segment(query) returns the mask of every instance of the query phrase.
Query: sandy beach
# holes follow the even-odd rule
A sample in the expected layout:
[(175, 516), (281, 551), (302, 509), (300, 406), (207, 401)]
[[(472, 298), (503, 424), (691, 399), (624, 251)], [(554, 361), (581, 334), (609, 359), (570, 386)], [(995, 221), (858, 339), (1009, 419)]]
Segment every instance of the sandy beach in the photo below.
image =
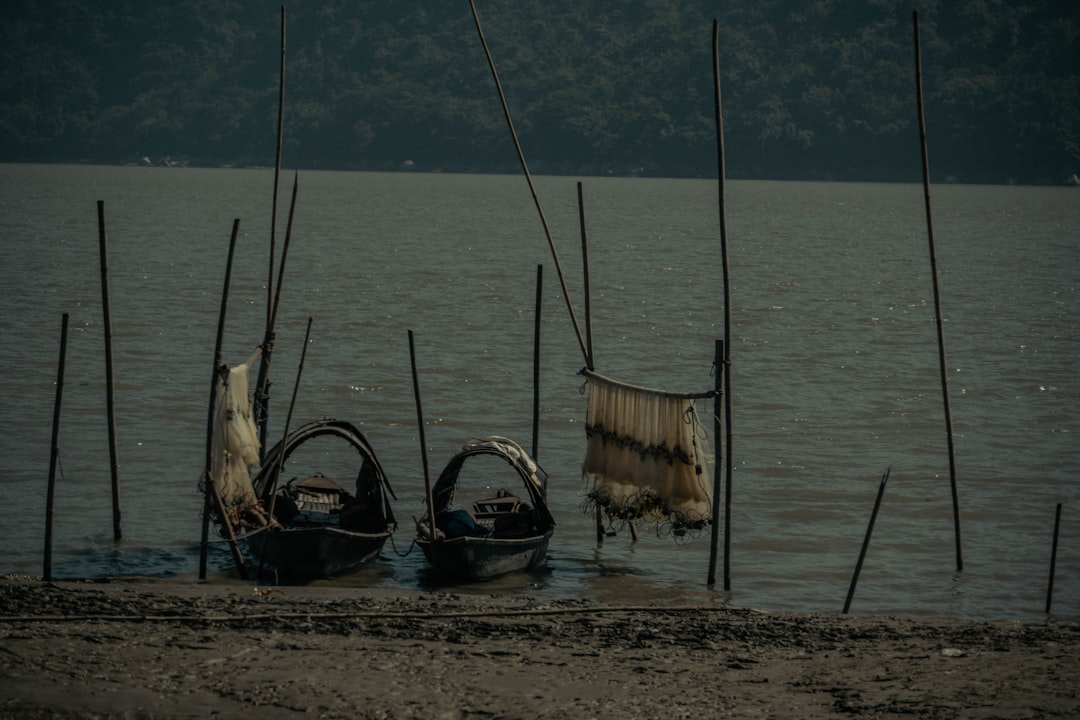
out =
[(451, 720), (557, 718), (825, 718), (898, 714), (935, 718), (1080, 718), (1080, 625), (1072, 622), (1015, 623), (776, 613), (719, 607), (641, 606), (574, 601), (541, 604), (531, 598), (430, 593), (401, 594), (352, 589), (297, 587), (276, 588), (144, 579), (91, 582), (48, 582), (20, 576), (0, 576), (0, 718), (427, 718)]

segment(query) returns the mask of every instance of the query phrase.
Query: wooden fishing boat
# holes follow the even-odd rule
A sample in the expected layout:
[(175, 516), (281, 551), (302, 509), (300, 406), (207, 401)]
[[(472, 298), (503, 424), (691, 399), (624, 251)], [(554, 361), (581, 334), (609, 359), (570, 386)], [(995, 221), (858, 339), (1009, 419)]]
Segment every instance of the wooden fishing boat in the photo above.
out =
[[(547, 475), (520, 445), (507, 437), (487, 436), (471, 440), (450, 460), (432, 488), (427, 515), (417, 525), (417, 542), (433, 570), (441, 577), (472, 581), (488, 579), (515, 571), (536, 569), (544, 561), (555, 524), (546, 501)], [(496, 460), (495, 468), (485, 467), (486, 474), (473, 478), (470, 487), (482, 483), (489, 490), (467, 504), (454, 504), (467, 459), (476, 465), (480, 456), (494, 456), (510, 466), (511, 474)], [(525, 492), (519, 496), (502, 486), (509, 475), (524, 485)], [(430, 531), (433, 518), (435, 532)]]
[[(246, 537), (256, 563), (274, 568), (281, 578), (301, 581), (340, 575), (353, 571), (376, 557), (397, 526), (389, 501), (394, 495), (374, 451), (362, 433), (348, 422), (329, 419), (310, 423), (289, 434), (285, 440), (269, 450), (253, 483), (257, 495), (271, 520), (264, 528)], [(337, 438), (354, 451), (359, 461), (355, 474), (355, 489), (351, 491), (332, 479), (318, 472), (296, 475), (286, 482), (279, 480), (289, 474), (289, 457), (302, 446), (318, 438)]]

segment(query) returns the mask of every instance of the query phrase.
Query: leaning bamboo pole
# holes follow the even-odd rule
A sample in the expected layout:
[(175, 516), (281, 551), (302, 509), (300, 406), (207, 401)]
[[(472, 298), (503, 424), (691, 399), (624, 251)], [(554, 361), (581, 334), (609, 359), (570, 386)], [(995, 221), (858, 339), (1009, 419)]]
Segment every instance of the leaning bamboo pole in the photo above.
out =
[(43, 579), (49, 582), (52, 578), (52, 535), (54, 512), (55, 486), (56, 469), (59, 455), (59, 432), (66, 360), (69, 320), (69, 314), (65, 312), (62, 316), (62, 326), (60, 350), (57, 375), (50, 452), (50, 462), (47, 486), (46, 509), (44, 536)]
[(239, 219), (235, 219), (231, 235), (217, 330), (208, 415), (204, 478), (205, 494), (200, 552), (199, 580), (206, 579), (210, 509), (211, 502), (218, 512), (224, 532), (231, 548), (235, 565), (240, 576), (245, 577), (244, 561), (231, 524), (226, 514), (224, 504), (211, 473), (214, 421), (217, 399), (217, 388), (220, 377), (229, 370), (222, 364), (222, 349), (228, 294), (235, 248), (239, 229)]
[(116, 426), (114, 369), (113, 360), (111, 310), (108, 265), (107, 240), (104, 206), (104, 201), (97, 201), (98, 215), (99, 249), (103, 303), (103, 315), (105, 350), (108, 436), (110, 460), (114, 540), (122, 539), (118, 459), (118, 450)]
[(845, 601), (842, 613), (848, 614), (868, 548), (888, 478), (891, 471), (891, 467), (886, 470), (881, 479), (873, 508), (860, 552)]
[(573, 328), (585, 361), (589, 362), (589, 354), (571, 301), (562, 267), (547, 219), (537, 193), (533, 179), (526, 162), (509, 110), (508, 106), (492, 55), (483, 32), (474, 0), (470, 0), (470, 7), (479, 38), (484, 50), (513, 143), (539, 216), (560, 281), (562, 291)]
[(1049, 574), (1047, 589), (1045, 608), (1046, 615), (1051, 613), (1057, 554), (1062, 507), (1062, 503), (1058, 502), (1056, 506), (1054, 528), (1053, 532)]
[(931, 209), (929, 168), (923, 94), (921, 52), (920, 45), (918, 12), (914, 11), (913, 17), (916, 85), (925, 211), (928, 235), (938, 347), (940, 380), (942, 389), (949, 461), (950, 482), (953, 510), (956, 564), (957, 571), (963, 571), (963, 563), (953, 428), (948, 387), (948, 375), (941, 306), (939, 278)]

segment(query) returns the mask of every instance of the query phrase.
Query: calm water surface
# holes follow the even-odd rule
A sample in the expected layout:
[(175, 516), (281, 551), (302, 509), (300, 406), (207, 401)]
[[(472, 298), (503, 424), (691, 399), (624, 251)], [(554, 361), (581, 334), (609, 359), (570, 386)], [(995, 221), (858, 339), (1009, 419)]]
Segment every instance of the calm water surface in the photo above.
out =
[[(1052, 611), (1057, 617), (1080, 618), (1080, 445), (1076, 440), (1080, 194), (1069, 188), (943, 186), (932, 189), (955, 441), (964, 569), (958, 572), (922, 187), (915, 185), (731, 182), (727, 196), (732, 293), (733, 487), (731, 593), (706, 587), (709, 535), (679, 540), (641, 528), (636, 543), (625, 531), (597, 546), (592, 518), (581, 512), (584, 433), (583, 357), (527, 186), (521, 177), (303, 172), (274, 355), (270, 437), (282, 432), (308, 316), (314, 321), (293, 423), (334, 416), (357, 423), (372, 441), (397, 493), (398, 532), (377, 565), (336, 584), (411, 590), (429, 589), (421, 553), (411, 548), (412, 518), (422, 513), (423, 473), (406, 333), (414, 330), (432, 474), (472, 435), (498, 433), (530, 442), (535, 267), (544, 265), (539, 461), (549, 473), (557, 527), (546, 570), (455, 591), (632, 601), (716, 602), (771, 610), (841, 610), (883, 473), (892, 469), (851, 609), (853, 613), (1038, 619), (1044, 616), (1056, 504), (1063, 504)], [(62, 578), (131, 575), (196, 577), (209, 376), (232, 219), (241, 218), (225, 338), (225, 360), (241, 363), (260, 340), (266, 309), (272, 171), (0, 165), (0, 406), (7, 431), (0, 437), (0, 483), (8, 502), (0, 524), (5, 553), (0, 572), (40, 574), (61, 316), (70, 313), (56, 497), (53, 575)], [(723, 337), (723, 292), (714, 181), (584, 178), (596, 370), (628, 382), (677, 391), (711, 390), (714, 341)], [(96, 201), (106, 207), (124, 539), (112, 540), (103, 322)], [(579, 324), (585, 317), (575, 177), (537, 179)], [(229, 554), (218, 544), (211, 555), (215, 582), (231, 583)], [(711, 432), (712, 403), (699, 407)]]

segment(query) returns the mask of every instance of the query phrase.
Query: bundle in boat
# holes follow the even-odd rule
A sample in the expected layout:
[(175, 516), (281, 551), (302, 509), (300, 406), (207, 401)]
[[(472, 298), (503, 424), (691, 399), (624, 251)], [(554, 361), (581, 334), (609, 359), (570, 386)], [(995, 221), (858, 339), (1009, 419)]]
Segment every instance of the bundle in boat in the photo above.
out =
[(628, 521), (643, 520), (649, 523), (669, 522), (675, 532), (701, 528), (711, 519), (711, 506), (707, 483), (705, 442), (695, 406), (696, 399), (711, 397), (711, 393), (694, 394), (665, 392), (618, 382), (585, 370), (589, 395), (586, 426), (587, 446), (583, 474), (592, 484), (587, 505), (600, 508), (611, 520)]

